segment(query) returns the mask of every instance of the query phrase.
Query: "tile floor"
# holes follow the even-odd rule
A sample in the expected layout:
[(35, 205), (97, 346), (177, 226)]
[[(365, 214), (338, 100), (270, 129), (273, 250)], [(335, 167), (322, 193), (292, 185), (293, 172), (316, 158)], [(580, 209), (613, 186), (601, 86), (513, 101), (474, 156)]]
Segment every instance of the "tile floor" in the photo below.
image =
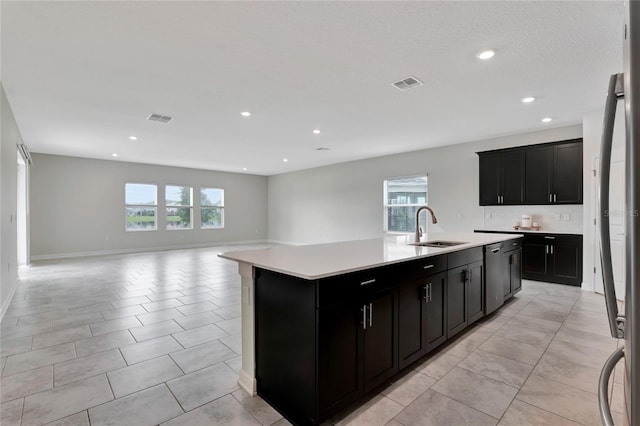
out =
[[(21, 271), (21, 279), (16, 295), (0, 326), (0, 422), (3, 426), (52, 424), (59, 425), (286, 425), (290, 424), (258, 397), (251, 398), (237, 386), (237, 372), (240, 366), (240, 281), (235, 264), (215, 257), (221, 251), (260, 247), (234, 246), (39, 262)], [(496, 314), (473, 326), (427, 359), (419, 362), (389, 386), (327, 423), (358, 425), (599, 425), (596, 388), (601, 365), (617, 343), (609, 337), (603, 297), (570, 287), (524, 281), (522, 292)], [(621, 418), (622, 374), (617, 370), (611, 388), (614, 417)]]

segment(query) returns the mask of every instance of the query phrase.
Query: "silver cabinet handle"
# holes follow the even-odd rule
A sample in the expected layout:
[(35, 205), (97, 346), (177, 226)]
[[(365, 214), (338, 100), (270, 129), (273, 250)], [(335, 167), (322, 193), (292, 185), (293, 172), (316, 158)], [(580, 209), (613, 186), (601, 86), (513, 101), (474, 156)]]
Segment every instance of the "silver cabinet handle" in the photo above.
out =
[(549, 254), (549, 245), (545, 245), (545, 254)]
[(363, 313), (363, 330), (366, 330), (367, 324), (366, 316), (367, 314), (367, 309), (366, 305), (363, 305), (362, 311)]
[(376, 282), (376, 279), (371, 279), (369, 280), (363, 281), (359, 284), (362, 286), (374, 283)]
[(491, 252), (495, 254), (496, 253), (497, 253), (502, 249), (498, 248), (493, 248), (495, 249), (491, 249)]
[(550, 245), (550, 254), (552, 254), (553, 256), (554, 252), (554, 246), (552, 245)]
[(432, 283), (429, 283), (428, 286), (428, 302), (431, 302), (432, 300)]
[(600, 209), (599, 213), (600, 235), (600, 254), (605, 297), (611, 335), (615, 338), (624, 338), (624, 330), (623, 321), (618, 312), (614, 282), (612, 260), (612, 253), (610, 241), (609, 202), (609, 194), (611, 163), (611, 156), (615, 118), (618, 99), (624, 97), (623, 80), (623, 73), (611, 75), (609, 82), (608, 91), (605, 109), (600, 158), (600, 191), (599, 195)]
[(425, 269), (429, 269), (434, 267), (434, 265), (432, 264), (428, 264), (430, 265), (426, 265), (422, 268)]
[(498, 194), (497, 199), (497, 204), (500, 204), (500, 197)]
[(552, 195), (550, 192), (549, 197), (549, 201), (551, 204), (552, 200)]
[(423, 290), (423, 294), (422, 298), (427, 302), (428, 302), (428, 285), (430, 284), (425, 284), (422, 289)]
[(372, 313), (373, 309), (372, 306), (373, 306), (371, 302), (369, 305), (369, 327), (372, 327)]
[(516, 242), (511, 244), (512, 246), (516, 246), (520, 244)]
[(555, 203), (557, 202), (557, 194), (554, 194), (553, 197), (554, 204)]
[(557, 238), (553, 236), (546, 236), (543, 238), (548, 239), (554, 240)]
[(501, 199), (501, 204), (504, 204), (504, 197), (502, 194)]
[(609, 383), (611, 375), (616, 365), (620, 359), (624, 357), (624, 347), (620, 347), (610, 355), (601, 371), (598, 384), (598, 395), (600, 415), (604, 426), (613, 426), (614, 424), (611, 413), (608, 393)]

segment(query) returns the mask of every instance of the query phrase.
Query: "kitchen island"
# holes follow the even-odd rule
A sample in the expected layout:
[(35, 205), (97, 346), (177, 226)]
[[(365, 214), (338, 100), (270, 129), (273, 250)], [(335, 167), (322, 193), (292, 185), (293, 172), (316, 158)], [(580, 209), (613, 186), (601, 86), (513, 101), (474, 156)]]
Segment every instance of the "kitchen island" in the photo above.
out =
[[(437, 233), (422, 236), (421, 242), (442, 241), (460, 243), (452, 246), (436, 247), (413, 245), (413, 235), (305, 246), (278, 246), (267, 249), (223, 253), (221, 257), (238, 262), (242, 283), (242, 367), (238, 383), (253, 396), (257, 393), (295, 424), (317, 424), (351, 404), (485, 315), (487, 300), (501, 301), (519, 291), (521, 234)], [(503, 260), (490, 268), (505, 268), (487, 275), (491, 282), (485, 282), (485, 258), (487, 250), (506, 253)]]

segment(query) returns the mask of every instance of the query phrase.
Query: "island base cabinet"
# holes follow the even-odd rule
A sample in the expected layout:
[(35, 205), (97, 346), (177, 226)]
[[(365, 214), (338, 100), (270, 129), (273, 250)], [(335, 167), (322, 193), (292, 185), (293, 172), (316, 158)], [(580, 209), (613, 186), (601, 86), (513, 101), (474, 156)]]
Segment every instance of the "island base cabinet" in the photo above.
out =
[(446, 340), (444, 294), (446, 279), (446, 272), (424, 277), (416, 277), (401, 286), (399, 293), (398, 323), (399, 327), (399, 368), (402, 369), (420, 358)]
[(483, 261), (481, 260), (470, 264), (457, 267), (448, 271), (446, 301), (447, 299), (447, 338), (454, 336), (476, 321), (483, 317), (484, 313), (484, 294)]
[(352, 304), (340, 304), (318, 310), (319, 333), (318, 338), (318, 397), (319, 418), (325, 418), (345, 408), (362, 396), (364, 392), (364, 381), (362, 357), (363, 349), (362, 318)]
[[(316, 308), (315, 285), (309, 285), (309, 281), (265, 270), (255, 269), (255, 325), (256, 377), (258, 394), (270, 404), (289, 417), (294, 424), (311, 424), (316, 417), (316, 369), (313, 361), (316, 355)], [(348, 362), (348, 351), (340, 354)], [(341, 330), (347, 325), (346, 320), (341, 326)], [(341, 319), (339, 315), (335, 315), (336, 321)]]

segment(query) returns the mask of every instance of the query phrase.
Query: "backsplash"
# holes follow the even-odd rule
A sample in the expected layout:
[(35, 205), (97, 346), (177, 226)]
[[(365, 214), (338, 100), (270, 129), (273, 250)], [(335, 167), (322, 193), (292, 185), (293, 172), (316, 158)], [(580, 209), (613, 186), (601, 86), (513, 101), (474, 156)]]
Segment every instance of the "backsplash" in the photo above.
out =
[(520, 222), (523, 214), (531, 215), (533, 222), (537, 222), (543, 232), (563, 232), (583, 234), (583, 205), (555, 205), (551, 206), (539, 205), (530, 206), (524, 205), (517, 206), (492, 206), (484, 207), (484, 229), (512, 230), (516, 222)]

